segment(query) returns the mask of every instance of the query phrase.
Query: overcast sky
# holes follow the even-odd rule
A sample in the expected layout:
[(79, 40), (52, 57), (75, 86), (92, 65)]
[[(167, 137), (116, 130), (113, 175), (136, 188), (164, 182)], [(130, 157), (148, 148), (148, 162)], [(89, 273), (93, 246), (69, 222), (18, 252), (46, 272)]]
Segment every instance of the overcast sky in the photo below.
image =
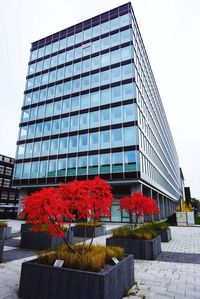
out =
[[(185, 185), (190, 186), (192, 196), (200, 199), (200, 97), (199, 93), (200, 79), (200, 0), (133, 0), (132, 4), (159, 90), (170, 126), (185, 179)], [(127, 2), (115, 0), (35, 0), (0, 0), (0, 91), (0, 153), (14, 157), (21, 109), (30, 48), (32, 42), (113, 8)]]

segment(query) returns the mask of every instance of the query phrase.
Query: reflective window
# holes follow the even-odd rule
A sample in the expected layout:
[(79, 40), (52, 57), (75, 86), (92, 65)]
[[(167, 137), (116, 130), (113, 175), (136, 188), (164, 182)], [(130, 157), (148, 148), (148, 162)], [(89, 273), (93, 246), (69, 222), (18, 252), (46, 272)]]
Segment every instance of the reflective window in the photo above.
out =
[(84, 175), (87, 174), (87, 157), (78, 157), (78, 173), (76, 174), (80, 175)]
[(57, 176), (59, 177), (61, 176), (65, 176), (66, 174), (66, 159), (59, 159), (58, 161)]
[(62, 137), (64, 138), (60, 138), (59, 147), (59, 154), (63, 154), (68, 152), (68, 138), (66, 137)]
[(14, 179), (20, 179), (21, 177), (22, 168), (22, 164), (15, 164)]
[(60, 132), (60, 119), (56, 119), (58, 120), (54, 120), (52, 123), (52, 134), (59, 134)]
[(19, 159), (24, 158), (25, 148), (25, 144), (20, 144), (22, 145), (18, 145), (18, 149), (17, 158)]
[(110, 173), (110, 163), (111, 165), (110, 160), (110, 154), (104, 154), (102, 155), (101, 156), (100, 169), (100, 173)]
[(121, 152), (117, 153), (112, 153), (112, 172), (114, 173), (118, 172), (122, 172), (123, 170), (123, 156)]
[(77, 140), (77, 136), (71, 136), (69, 139), (69, 152), (77, 152), (77, 143), (78, 145)]
[(100, 91), (101, 99), (101, 105), (110, 103), (111, 102), (111, 98), (110, 89), (105, 89)]
[(90, 94), (84, 94), (86, 95), (81, 95), (80, 100), (81, 105), (81, 109), (84, 109), (89, 107), (90, 103)]
[(52, 139), (50, 142), (50, 151), (49, 155), (56, 155), (58, 152), (58, 139)]
[(112, 89), (112, 102), (116, 102), (121, 100), (122, 95), (121, 94), (121, 86), (117, 86), (113, 88)]
[(69, 118), (65, 117), (67, 118), (62, 118), (61, 121), (61, 133), (68, 132), (69, 128)]
[(40, 161), (40, 165), (39, 176), (41, 178), (45, 178), (47, 174), (47, 161)]
[(92, 107), (101, 105), (100, 104), (100, 93), (98, 92), (94, 92), (92, 93), (91, 94), (91, 105), (90, 106)]
[(56, 175), (56, 162), (58, 161), (54, 160), (49, 160), (48, 175), (48, 177), (55, 177)]
[(61, 101), (58, 101), (54, 103), (54, 113), (52, 114), (56, 115), (61, 114), (61, 105), (62, 105)]
[(99, 165), (98, 160), (98, 155), (93, 155), (88, 157), (89, 160), (88, 163), (89, 161), (88, 166), (89, 164), (88, 174), (98, 174), (98, 163)]
[(125, 171), (135, 171), (136, 169), (136, 152), (134, 151), (127, 151), (129, 152), (125, 152), (124, 155)]
[(30, 174), (30, 163), (24, 163), (23, 166), (22, 179), (28, 179)]
[(120, 128), (118, 129), (112, 130), (112, 147), (117, 147), (122, 146), (122, 129)]
[(43, 124), (44, 123), (37, 123), (36, 126), (35, 133), (35, 137), (41, 137), (42, 136)]
[(133, 76), (132, 71), (132, 64), (130, 64), (122, 66), (122, 76), (123, 80), (129, 78), (131, 78)]
[(105, 109), (100, 111), (101, 117), (101, 125), (104, 126), (102, 125), (106, 125), (110, 124), (110, 109)]
[(44, 117), (44, 113), (45, 107), (43, 104), (42, 106), (38, 106), (37, 118), (39, 119)]
[(80, 102), (79, 101), (79, 97), (72, 97), (71, 100), (71, 111), (79, 110), (80, 108), (79, 109)]
[(135, 107), (135, 105), (134, 104), (131, 104), (123, 106), (123, 112), (124, 122), (134, 120), (136, 119)]
[(41, 152), (42, 156), (47, 156), (49, 153), (49, 140), (45, 140), (47, 141), (42, 141), (42, 151)]
[(124, 144), (125, 146), (130, 145), (135, 145), (136, 143), (135, 132), (135, 128), (133, 127), (128, 127), (124, 128)]
[(110, 40), (111, 41), (110, 46), (112, 47), (117, 45), (120, 44), (120, 34), (118, 31), (118, 33), (111, 35)]
[(85, 114), (81, 114), (80, 117), (80, 129), (85, 129), (89, 127), (89, 114), (87, 113)]
[(53, 103), (50, 103), (46, 105), (45, 113), (45, 117), (47, 117), (52, 116), (53, 112)]
[(65, 114), (63, 113), (68, 113), (70, 110), (70, 99), (65, 99), (67, 100), (63, 100), (62, 103), (62, 113)]
[(29, 158), (33, 156), (32, 155), (33, 143), (27, 143), (26, 146), (25, 154), (25, 158)]
[(32, 162), (31, 165), (31, 171), (30, 178), (37, 178), (38, 176), (38, 174), (39, 162)]
[(84, 135), (80, 135), (79, 138), (79, 151), (87, 151), (88, 149), (88, 134), (82, 134)]
[(90, 127), (98, 127), (100, 124), (99, 111), (93, 111), (95, 112), (91, 112), (90, 117)]
[(112, 82), (115, 82), (121, 80), (121, 67), (116, 67), (118, 68), (114, 68), (111, 70), (111, 74)]
[(67, 175), (70, 176), (75, 176), (76, 174), (76, 158), (68, 158), (67, 171)]
[(51, 135), (51, 121), (47, 121), (49, 122), (44, 122), (43, 133), (43, 135)]
[(116, 107), (112, 108), (111, 113), (112, 111), (112, 119), (111, 117), (112, 121), (112, 124), (119, 123), (123, 122), (122, 121), (122, 112), (121, 105), (120, 107)]
[(102, 150), (104, 148), (110, 148), (110, 131), (102, 131), (101, 134), (101, 146)]
[(40, 154), (41, 142), (34, 142), (33, 153), (33, 157), (37, 157), (41, 155)]
[(79, 123), (78, 125), (79, 120), (78, 117), (80, 116), (76, 115), (73, 115), (75, 116), (71, 116), (70, 121), (70, 131), (77, 131), (78, 129), (78, 127)]
[(98, 149), (99, 145), (99, 132), (94, 132), (96, 133), (90, 133), (89, 138), (90, 136), (90, 145), (89, 150), (91, 150)]
[(35, 125), (29, 125), (28, 128), (28, 138), (33, 138), (34, 136), (35, 129)]

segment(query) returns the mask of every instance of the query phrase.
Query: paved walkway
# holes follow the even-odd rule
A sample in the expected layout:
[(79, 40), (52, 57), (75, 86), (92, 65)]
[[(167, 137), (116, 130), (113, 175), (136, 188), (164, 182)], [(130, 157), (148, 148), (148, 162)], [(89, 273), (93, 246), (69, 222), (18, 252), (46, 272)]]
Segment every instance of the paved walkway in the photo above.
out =
[[(173, 240), (168, 243), (162, 243), (162, 252), (159, 256), (156, 261), (135, 260), (135, 273), (136, 283), (129, 292), (129, 296), (122, 299), (142, 298), (151, 299), (165, 299), (169, 298), (180, 299), (200, 299), (200, 227), (171, 227)], [(4, 257), (6, 263), (0, 264), (0, 299), (18, 299), (17, 295), (19, 283), (21, 267), (21, 262), (35, 258), (35, 252), (28, 250), (23, 250), (19, 248), (19, 237), (15, 237), (10, 240), (7, 240), (4, 249)], [(110, 236), (108, 235), (103, 237), (95, 238), (95, 243), (101, 244), (105, 244), (105, 238)], [(107, 226), (107, 231), (111, 230), (111, 226)]]

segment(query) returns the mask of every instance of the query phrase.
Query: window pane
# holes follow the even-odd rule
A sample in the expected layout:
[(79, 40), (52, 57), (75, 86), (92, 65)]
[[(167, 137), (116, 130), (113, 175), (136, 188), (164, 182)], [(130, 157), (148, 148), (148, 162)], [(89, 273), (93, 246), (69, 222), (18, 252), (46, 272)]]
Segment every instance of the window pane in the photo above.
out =
[(56, 162), (58, 161), (54, 160), (50, 160), (49, 162), (48, 173), (48, 177), (55, 177), (56, 175)]
[(101, 117), (101, 125), (106, 125), (110, 124), (110, 109), (105, 109), (100, 111)]
[(125, 146), (130, 145), (134, 145), (136, 144), (135, 129), (134, 127), (126, 127), (128, 128), (124, 128), (124, 144)]
[(50, 142), (50, 155), (56, 155), (58, 152), (58, 139), (52, 139)]
[(135, 171), (136, 169), (136, 152), (134, 151), (129, 151), (124, 153), (125, 171)]
[(37, 178), (38, 176), (38, 172), (39, 162), (32, 162), (31, 165), (32, 163), (31, 168), (31, 173), (30, 178)]
[(69, 176), (75, 176), (76, 174), (76, 158), (68, 158), (67, 174)]
[(112, 102), (122, 101), (121, 100), (122, 96), (121, 91), (121, 86), (117, 86), (113, 88), (112, 89)]
[(40, 162), (40, 166), (39, 177), (41, 178), (45, 178), (47, 173), (47, 161), (42, 161)]
[(98, 149), (99, 145), (99, 132), (94, 132), (96, 133), (90, 133), (90, 150), (93, 150)]
[(91, 174), (98, 174), (98, 155), (91, 155), (93, 156), (89, 156), (89, 168), (88, 173)]
[(112, 145), (113, 147), (117, 147), (122, 146), (122, 130), (121, 128), (119, 129), (112, 130)]
[(122, 111), (121, 106), (119, 107), (112, 108), (112, 119), (111, 117), (112, 121), (112, 124), (119, 123), (123, 122), (122, 121)]
[(89, 126), (89, 114), (88, 113), (86, 114), (81, 114), (80, 117), (80, 128), (83, 129), (90, 127)]
[(83, 134), (85, 135), (80, 135), (79, 138), (79, 151), (87, 151), (88, 149), (88, 134)]
[(65, 176), (66, 174), (66, 159), (59, 159), (58, 162), (57, 176), (59, 177), (61, 176)]
[(67, 153), (68, 151), (68, 138), (66, 137), (62, 138), (60, 138), (59, 149), (59, 154)]
[(78, 157), (78, 175), (83, 175), (87, 174), (87, 157)]
[(62, 118), (61, 121), (61, 133), (68, 132), (69, 128), (69, 118)]
[(100, 172), (103, 173), (110, 173), (110, 154), (104, 154), (102, 155), (101, 156), (101, 161)]
[(112, 172), (122, 172), (123, 170), (123, 156), (121, 152), (119, 153), (113, 153), (112, 156)]
[(77, 136), (72, 136), (68, 139), (70, 140), (69, 147), (69, 152), (77, 152)]
[(101, 133), (100, 131), (101, 137), (101, 146), (102, 150), (104, 148), (110, 148), (110, 131), (102, 131)]

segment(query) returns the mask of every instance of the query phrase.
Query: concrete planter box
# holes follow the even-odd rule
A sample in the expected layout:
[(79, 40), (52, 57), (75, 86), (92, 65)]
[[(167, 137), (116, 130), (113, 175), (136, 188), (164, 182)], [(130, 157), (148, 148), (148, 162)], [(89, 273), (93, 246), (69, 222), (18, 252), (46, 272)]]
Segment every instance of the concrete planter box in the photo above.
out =
[(160, 231), (157, 231), (157, 234), (160, 235), (161, 239), (161, 242), (169, 242), (171, 239), (171, 230), (169, 227), (168, 229)]
[(26, 224), (21, 224), (21, 234), (23, 232), (27, 232), (32, 228), (32, 224), (24, 223)]
[(18, 294), (19, 298), (30, 299), (75, 299), (122, 299), (125, 292), (131, 288), (134, 283), (134, 259), (132, 255), (129, 255), (117, 264), (110, 266), (105, 270), (100, 272), (92, 272), (74, 269), (60, 268), (37, 263), (37, 260), (26, 262), (22, 264), (21, 276)]
[[(33, 232), (25, 231), (21, 233), (21, 240), (20, 247), (29, 249), (38, 250), (49, 249), (54, 248), (64, 243), (64, 241), (62, 238), (54, 237), (51, 234), (42, 232)], [(72, 243), (73, 241), (73, 232), (71, 231), (69, 231), (69, 238), (68, 236), (69, 243)], [(67, 239), (68, 233), (66, 231), (65, 236)]]
[[(84, 227), (74, 226), (73, 228), (74, 236), (79, 237), (84, 237), (85, 232), (85, 228)], [(106, 231), (106, 227), (105, 226), (95, 227), (94, 237), (98, 237), (104, 235), (105, 235)], [(86, 230), (86, 237), (88, 238), (92, 238), (93, 234), (93, 227), (87, 227)]]
[(161, 238), (162, 237), (158, 236), (157, 237), (151, 240), (137, 240), (133, 239), (117, 238), (111, 237), (106, 239), (106, 246), (119, 246), (124, 248), (126, 254), (133, 254), (135, 259), (154, 260), (155, 260), (160, 253), (161, 251)]
[(11, 238), (11, 235), (12, 227), (1, 227), (0, 230), (0, 240), (3, 240)]
[(176, 212), (176, 215), (177, 225), (180, 226), (194, 225), (195, 224), (194, 217), (194, 212)]
[(4, 240), (0, 241), (0, 264), (2, 261), (3, 253), (4, 241), (2, 241)]

